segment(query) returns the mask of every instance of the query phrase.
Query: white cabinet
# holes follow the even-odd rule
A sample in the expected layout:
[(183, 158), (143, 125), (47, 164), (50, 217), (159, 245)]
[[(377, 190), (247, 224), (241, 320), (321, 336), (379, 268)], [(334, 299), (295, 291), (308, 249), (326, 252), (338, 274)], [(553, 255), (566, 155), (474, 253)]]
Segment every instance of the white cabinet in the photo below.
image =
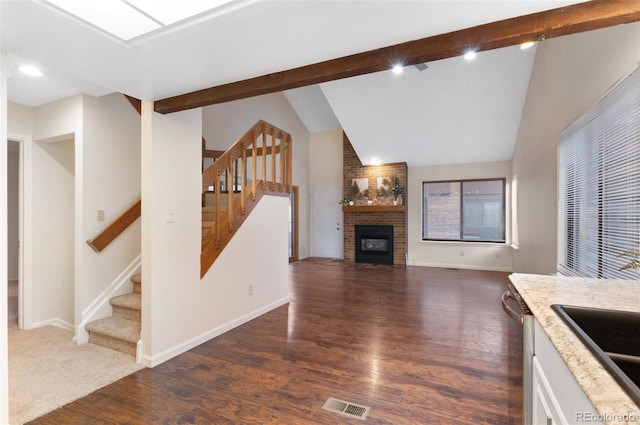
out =
[(535, 345), (533, 362), (532, 397), (532, 404), (533, 410), (532, 414), (533, 424), (538, 425), (564, 425), (583, 424), (586, 416), (591, 419), (588, 423), (595, 424), (602, 424), (602, 422), (592, 422), (593, 418), (597, 418), (595, 409), (537, 321), (536, 320), (534, 333)]
[(541, 367), (537, 357), (534, 356), (533, 365), (533, 382), (532, 423), (542, 425), (559, 425), (563, 423), (560, 419), (555, 407), (558, 403), (552, 390)]

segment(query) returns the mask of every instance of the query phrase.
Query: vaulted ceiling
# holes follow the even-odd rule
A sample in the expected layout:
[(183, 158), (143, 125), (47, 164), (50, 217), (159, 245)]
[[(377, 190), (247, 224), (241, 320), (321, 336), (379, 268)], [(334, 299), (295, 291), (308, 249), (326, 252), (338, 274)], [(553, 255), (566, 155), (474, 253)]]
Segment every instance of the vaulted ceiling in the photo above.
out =
[[(8, 89), (9, 101), (34, 106), (82, 92), (97, 96), (116, 91), (142, 99), (155, 100), (329, 60), (370, 50), (575, 3), (580, 1), (421, 1), (357, 0), (243, 1), (227, 14), (199, 15), (196, 19), (172, 25), (149, 36), (123, 42), (41, 1), (4, 1), (0, 3), (1, 48), (7, 52), (10, 72)], [(398, 76), (388, 71), (323, 83), (286, 92), (287, 97), (311, 131), (320, 131), (338, 125), (344, 128), (362, 159), (366, 162), (375, 157), (385, 162), (406, 161), (413, 165), (502, 160), (511, 157), (535, 51), (513, 47), (480, 53), (473, 62), (458, 57), (428, 63), (428, 69), (420, 71), (411, 66)], [(38, 65), (46, 75), (39, 79), (29, 79), (17, 72), (17, 66), (26, 63)]]

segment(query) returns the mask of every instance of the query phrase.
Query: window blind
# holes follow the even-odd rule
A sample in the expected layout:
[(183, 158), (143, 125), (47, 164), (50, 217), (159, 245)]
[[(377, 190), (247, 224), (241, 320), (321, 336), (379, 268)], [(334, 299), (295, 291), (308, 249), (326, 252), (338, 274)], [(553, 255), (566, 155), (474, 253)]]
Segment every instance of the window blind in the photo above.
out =
[(581, 116), (562, 133), (558, 151), (559, 182), (558, 191), (558, 270), (562, 275), (612, 279), (639, 279), (640, 275), (639, 269), (620, 269), (634, 257), (619, 257), (619, 253), (640, 248), (640, 69), (636, 68), (632, 73), (618, 83), (596, 104)]

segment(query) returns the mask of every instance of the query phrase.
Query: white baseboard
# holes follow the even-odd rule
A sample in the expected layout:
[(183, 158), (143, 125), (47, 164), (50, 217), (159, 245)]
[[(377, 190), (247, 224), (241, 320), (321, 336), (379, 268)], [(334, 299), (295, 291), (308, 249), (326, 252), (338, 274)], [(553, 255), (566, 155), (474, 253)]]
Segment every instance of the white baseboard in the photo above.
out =
[(506, 267), (498, 267), (473, 265), (455, 264), (429, 263), (416, 262), (416, 263), (409, 265), (410, 266), (428, 267), (441, 268), (447, 268), (458, 269), (471, 270), (488, 271), (509, 272), (513, 272), (512, 268)]
[(51, 319), (35, 323), (33, 323), (30, 329), (34, 329), (39, 328), (45, 326), (55, 326), (73, 331), (75, 327), (70, 323), (62, 319), (58, 318), (53, 318), (55, 319)]
[(154, 367), (191, 349), (247, 322), (283, 305), (289, 303), (290, 299), (288, 296), (283, 298), (240, 317), (215, 328), (153, 356), (142, 355), (140, 360), (143, 365), (147, 367)]
[(118, 295), (123, 295), (131, 291), (132, 284), (130, 280), (132, 276), (140, 271), (141, 263), (141, 255), (138, 255), (92, 302), (82, 313), (82, 319), (76, 328), (76, 343), (81, 344), (88, 343), (88, 333), (85, 328), (86, 324), (94, 320), (107, 317), (112, 313), (112, 309), (109, 303), (110, 299)]

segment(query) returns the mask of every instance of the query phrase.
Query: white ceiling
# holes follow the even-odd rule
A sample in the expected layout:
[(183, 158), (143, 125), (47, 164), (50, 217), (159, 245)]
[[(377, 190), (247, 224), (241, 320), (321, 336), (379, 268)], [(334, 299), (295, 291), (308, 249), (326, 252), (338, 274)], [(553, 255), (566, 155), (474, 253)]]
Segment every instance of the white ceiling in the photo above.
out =
[[(204, 15), (127, 43), (37, 0), (0, 0), (0, 45), (8, 54), (9, 67), (8, 100), (31, 107), (82, 92), (97, 96), (115, 91), (146, 100), (154, 100), (196, 90), (490, 22), (579, 2), (575, 1), (516, 0), (508, 1), (470, 0), (466, 1), (320, 0), (269, 0), (240, 2), (237, 9), (224, 14)], [(385, 162), (406, 161), (413, 165), (426, 163), (469, 162), (459, 154), (467, 152), (474, 162), (510, 158), (534, 51), (522, 55), (515, 51), (503, 54), (510, 65), (499, 65), (502, 53), (484, 52), (471, 64), (455, 58), (437, 62), (421, 73), (412, 67), (401, 76), (382, 73), (322, 84), (320, 90), (316, 87), (294, 90), (285, 94), (311, 131), (319, 131), (335, 125), (337, 120), (346, 131), (361, 157), (378, 156)], [(46, 75), (37, 80), (22, 76), (15, 67), (26, 63), (38, 65)], [(325, 110), (321, 115), (313, 112), (314, 105)], [(325, 97), (333, 111), (328, 111)]]

